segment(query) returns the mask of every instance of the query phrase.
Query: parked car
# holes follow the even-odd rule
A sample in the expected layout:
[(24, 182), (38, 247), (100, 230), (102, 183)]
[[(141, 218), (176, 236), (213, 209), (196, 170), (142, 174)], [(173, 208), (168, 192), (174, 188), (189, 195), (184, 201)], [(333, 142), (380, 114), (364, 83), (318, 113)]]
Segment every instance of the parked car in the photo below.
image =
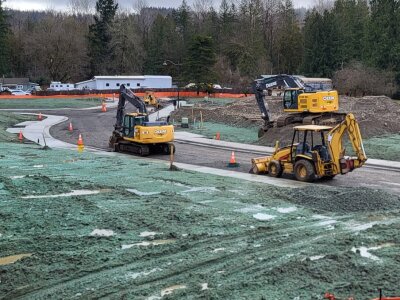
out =
[(31, 95), (31, 93), (21, 90), (14, 90), (10, 89), (9, 91), (11, 92), (11, 95)]

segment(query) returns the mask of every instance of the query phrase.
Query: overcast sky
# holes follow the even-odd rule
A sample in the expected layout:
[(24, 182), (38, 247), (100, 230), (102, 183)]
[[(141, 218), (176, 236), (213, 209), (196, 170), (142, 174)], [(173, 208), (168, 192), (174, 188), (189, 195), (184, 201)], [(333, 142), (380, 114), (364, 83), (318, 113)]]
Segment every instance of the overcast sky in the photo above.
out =
[[(61, 10), (66, 10), (68, 6), (69, 0), (6, 0), (4, 6), (9, 8), (21, 10), (44, 10), (48, 9)], [(147, 0), (148, 6), (163, 7), (177, 7), (181, 4), (182, 0)], [(317, 0), (293, 0), (295, 7), (309, 7), (313, 5)], [(135, 0), (117, 0), (121, 8), (126, 8), (131, 9)], [(213, 0), (217, 9), (221, 0)], [(189, 5), (195, 0), (186, 0)]]

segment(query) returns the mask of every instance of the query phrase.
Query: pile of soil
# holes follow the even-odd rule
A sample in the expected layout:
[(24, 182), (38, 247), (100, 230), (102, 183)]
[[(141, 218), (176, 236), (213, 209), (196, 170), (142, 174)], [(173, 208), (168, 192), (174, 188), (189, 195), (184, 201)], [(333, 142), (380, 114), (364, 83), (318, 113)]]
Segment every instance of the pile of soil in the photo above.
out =
[[(359, 123), (364, 138), (400, 133), (400, 124), (398, 120), (400, 116), (400, 104), (393, 100), (385, 96), (367, 96), (360, 98), (340, 96), (340, 112), (346, 113), (350, 112), (354, 113)], [(183, 117), (188, 117), (192, 121), (193, 118), (200, 119), (200, 111), (205, 121), (215, 122), (240, 127), (260, 127), (263, 123), (254, 96), (237, 99), (235, 102), (225, 105), (209, 107), (195, 105), (195, 108), (181, 108), (172, 115), (175, 120), (179, 120)], [(283, 144), (290, 143), (292, 135), (292, 124), (286, 127), (276, 128), (272, 128), (259, 140), (259, 144), (264, 145), (273, 146), (276, 140), (280, 140)], [(266, 97), (273, 120), (276, 120), (283, 113), (281, 97)]]

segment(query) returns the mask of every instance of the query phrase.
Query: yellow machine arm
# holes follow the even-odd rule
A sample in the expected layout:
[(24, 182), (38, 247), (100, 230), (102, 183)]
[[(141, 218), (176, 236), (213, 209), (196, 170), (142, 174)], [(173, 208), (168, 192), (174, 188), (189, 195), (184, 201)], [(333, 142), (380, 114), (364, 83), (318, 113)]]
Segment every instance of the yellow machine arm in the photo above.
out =
[[(353, 114), (349, 113), (342, 122), (329, 131), (327, 138), (330, 153), (337, 173), (345, 174), (346, 173), (353, 170), (355, 168), (361, 167), (365, 163), (367, 159), (364, 148), (360, 131), (359, 126)], [(343, 136), (346, 131), (352, 145), (353, 149), (356, 154), (356, 158), (345, 157), (344, 154), (345, 150), (342, 143)]]

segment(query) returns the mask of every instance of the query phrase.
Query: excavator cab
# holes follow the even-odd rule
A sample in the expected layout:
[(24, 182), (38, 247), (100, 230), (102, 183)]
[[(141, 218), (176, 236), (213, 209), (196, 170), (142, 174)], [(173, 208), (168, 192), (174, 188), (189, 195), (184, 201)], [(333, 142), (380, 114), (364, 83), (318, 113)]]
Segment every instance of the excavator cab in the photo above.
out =
[(128, 114), (124, 116), (123, 127), (123, 136), (128, 137), (134, 137), (135, 130), (135, 126), (139, 125), (143, 125), (145, 121), (145, 115), (135, 114)]
[(285, 89), (283, 100), (284, 109), (292, 109), (297, 110), (298, 108), (298, 95), (304, 92), (304, 90), (298, 89), (287, 89), (286, 91)]

